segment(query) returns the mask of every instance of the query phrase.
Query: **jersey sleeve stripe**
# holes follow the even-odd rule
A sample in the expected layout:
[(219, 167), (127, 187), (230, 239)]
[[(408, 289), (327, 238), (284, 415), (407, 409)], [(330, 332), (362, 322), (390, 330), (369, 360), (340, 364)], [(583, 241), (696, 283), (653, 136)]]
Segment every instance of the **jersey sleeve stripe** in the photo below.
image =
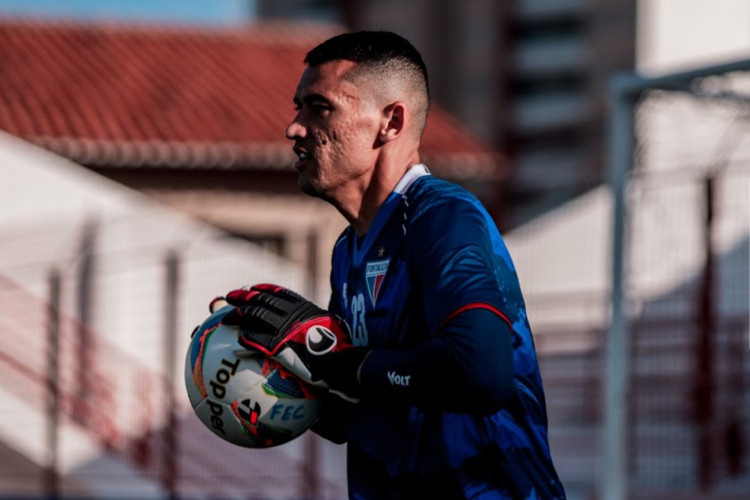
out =
[(499, 316), (502, 320), (506, 322), (512, 331), (513, 329), (513, 325), (507, 316), (497, 308), (487, 303), (476, 302), (467, 304), (455, 310), (444, 319), (437, 330), (436, 335), (439, 335), (447, 323), (460, 314), (466, 311), (474, 309), (483, 309), (488, 310)]

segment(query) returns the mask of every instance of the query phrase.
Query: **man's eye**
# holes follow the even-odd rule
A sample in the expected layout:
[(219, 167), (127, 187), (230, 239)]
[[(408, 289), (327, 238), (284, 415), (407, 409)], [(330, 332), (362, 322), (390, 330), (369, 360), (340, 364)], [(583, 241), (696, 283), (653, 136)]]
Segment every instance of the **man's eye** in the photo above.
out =
[(317, 114), (321, 114), (325, 112), (330, 110), (330, 107), (326, 105), (322, 104), (312, 104), (311, 107), (312, 111)]

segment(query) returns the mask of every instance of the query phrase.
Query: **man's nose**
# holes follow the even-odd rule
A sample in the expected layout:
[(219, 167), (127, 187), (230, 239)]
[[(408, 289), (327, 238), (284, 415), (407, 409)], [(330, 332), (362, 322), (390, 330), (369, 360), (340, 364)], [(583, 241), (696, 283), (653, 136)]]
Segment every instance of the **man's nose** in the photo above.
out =
[(290, 123), (287, 127), (285, 133), (287, 138), (291, 140), (302, 138), (306, 135), (306, 131), (305, 127), (300, 124), (295, 117), (295, 120)]

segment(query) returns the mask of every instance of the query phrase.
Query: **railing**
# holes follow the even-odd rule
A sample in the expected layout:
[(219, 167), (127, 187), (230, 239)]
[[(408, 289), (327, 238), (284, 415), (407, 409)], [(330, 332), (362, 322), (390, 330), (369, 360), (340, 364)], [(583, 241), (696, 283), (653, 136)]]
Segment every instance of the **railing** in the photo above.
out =
[[(114, 346), (98, 331), (83, 331), (84, 326), (69, 314), (38, 298), (10, 279), (0, 275), (0, 391), (11, 393), (36, 415), (33, 420), (55, 425), (53, 441), (44, 438), (45, 426), (24, 430), (29, 440), (42, 441), (46, 452), (34, 458), (42, 469), (41, 473), (13, 479), (22, 489), (7, 491), (0, 480), (0, 497), (9, 494), (111, 498), (135, 495), (180, 498), (343, 498), (347, 495), (338, 482), (322, 477), (311, 477), (303, 462), (306, 453), (316, 449), (315, 437), (309, 434), (284, 447), (256, 451), (243, 449), (221, 441), (200, 423), (190, 409), (180, 380), (176, 382), (176, 408), (169, 408), (165, 374), (156, 372), (137, 359)], [(48, 338), (51, 324), (56, 323), (57, 377), (51, 378)], [(70, 465), (63, 467), (55, 451), (59, 443), (61, 457), (78, 447), (79, 470), (72, 473)], [(91, 464), (113, 459), (129, 465), (102, 472)], [(64, 439), (62, 428), (73, 428), (78, 436), (85, 435), (89, 445)], [(58, 309), (59, 316), (51, 322), (47, 312)], [(82, 447), (89, 450), (89, 456), (80, 457)], [(14, 474), (5, 467), (0, 474)], [(49, 405), (57, 393), (57, 405)], [(174, 421), (168, 419), (170, 411), (174, 411)], [(82, 331), (87, 344), (81, 344)], [(67, 477), (76, 474), (75, 482)], [(22, 411), (12, 407), (5, 411)]]

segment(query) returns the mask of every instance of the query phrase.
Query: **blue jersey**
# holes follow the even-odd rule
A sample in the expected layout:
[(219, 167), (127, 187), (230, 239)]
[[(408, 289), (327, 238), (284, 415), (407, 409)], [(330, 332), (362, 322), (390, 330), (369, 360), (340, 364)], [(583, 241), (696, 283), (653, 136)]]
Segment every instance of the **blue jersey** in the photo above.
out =
[[(360, 238), (351, 227), (342, 233), (333, 251), (331, 282), (333, 290), (329, 309), (347, 320), (355, 345), (370, 346), (373, 350), (361, 367), (362, 398), (337, 425), (348, 445), (348, 470), (350, 498), (357, 499), (447, 499), (460, 498), (505, 499), (562, 499), (565, 495), (552, 463), (548, 446), (545, 401), (533, 341), (517, 276), (509, 254), (489, 214), (474, 196), (454, 184), (432, 177), (422, 164), (411, 168), (377, 214), (366, 235)], [(496, 387), (495, 381), (506, 377), (510, 390)]]

